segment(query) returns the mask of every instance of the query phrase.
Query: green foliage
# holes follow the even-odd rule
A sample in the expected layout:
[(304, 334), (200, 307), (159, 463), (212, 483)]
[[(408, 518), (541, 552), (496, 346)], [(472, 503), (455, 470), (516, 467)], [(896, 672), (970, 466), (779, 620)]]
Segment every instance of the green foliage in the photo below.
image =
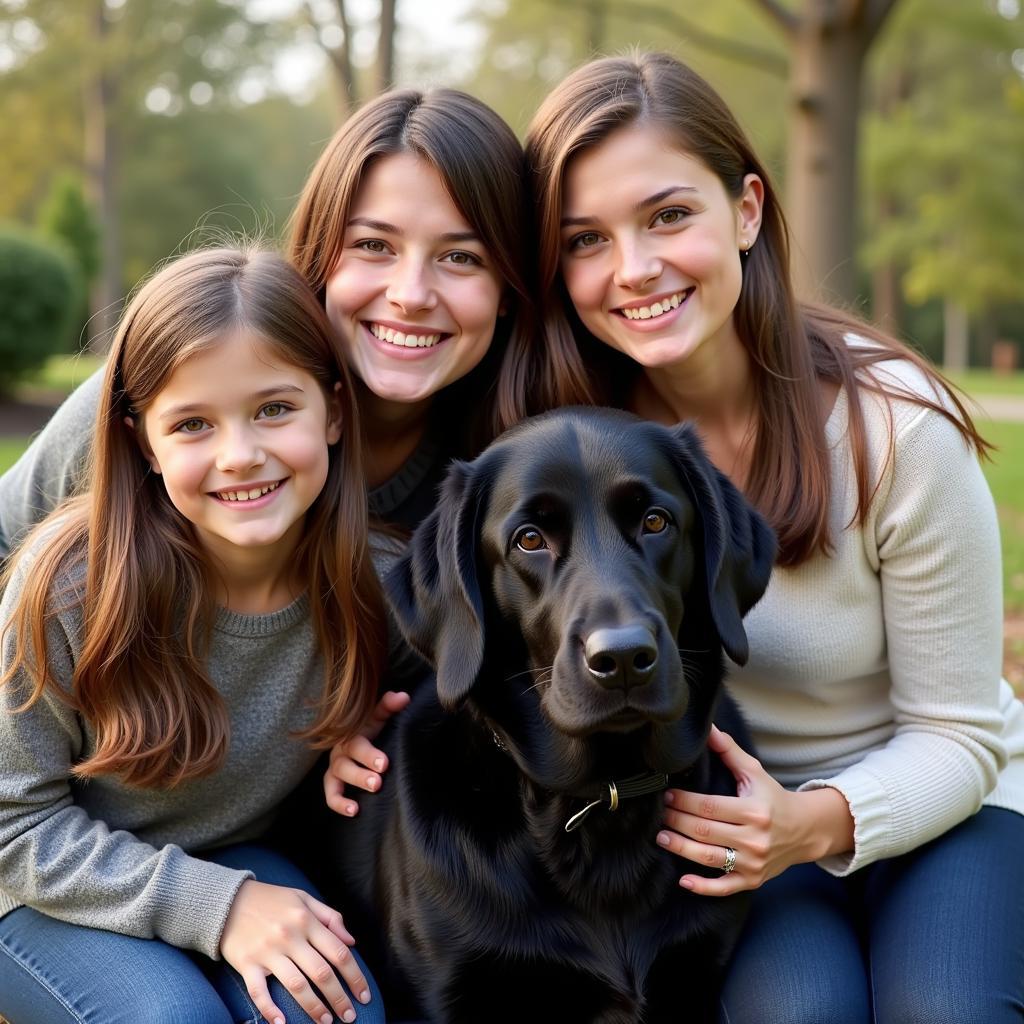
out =
[(1024, 157), (1024, 83), (1011, 58), (1024, 47), (1024, 18), (1001, 16), (994, 5), (980, 0), (904, 0), (879, 51), (875, 77), (876, 109), (865, 120), (868, 186), (872, 201), (862, 256), (870, 268), (893, 264), (901, 268), (904, 296), (915, 305), (934, 299), (949, 299), (973, 313), (986, 312), (999, 303), (1019, 303), (1024, 272), (1024, 206), (1021, 202), (1021, 168)]
[(48, 357), (65, 346), (70, 323), (80, 296), (75, 270), (67, 252), (40, 237), (13, 227), (0, 227), (0, 309), (4, 310), (0, 322), (0, 392), (6, 391), (27, 372), (43, 364)]
[(40, 231), (49, 238), (64, 243), (73, 255), (83, 283), (87, 286), (94, 281), (100, 267), (100, 232), (94, 213), (86, 201), (81, 181), (78, 176), (65, 172), (55, 177), (49, 194), (40, 209), (37, 222)]
[(998, 446), (992, 462), (984, 464), (983, 468), (997, 506), (1003, 550), (1004, 602), (1006, 612), (1024, 613), (1024, 423), (982, 422), (979, 426), (984, 436)]

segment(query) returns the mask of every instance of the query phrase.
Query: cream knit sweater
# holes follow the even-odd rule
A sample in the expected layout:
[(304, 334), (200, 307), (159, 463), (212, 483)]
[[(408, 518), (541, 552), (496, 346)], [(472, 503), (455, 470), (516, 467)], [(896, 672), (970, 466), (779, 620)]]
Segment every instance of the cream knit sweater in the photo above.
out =
[[(841, 391), (825, 429), (831, 453), (833, 488), (830, 515), (834, 551), (793, 569), (776, 568), (766, 595), (745, 619), (752, 654), (746, 667), (732, 669), (729, 685), (750, 723), (762, 763), (789, 788), (835, 787), (847, 798), (855, 821), (855, 850), (820, 862), (830, 872), (842, 876), (878, 859), (904, 853), (950, 829), (986, 803), (1024, 813), (1024, 709), (1000, 675), (1002, 622), (999, 535), (992, 499), (974, 453), (945, 417), (902, 399), (890, 402), (862, 389), (872, 480), (880, 481), (866, 523), (853, 526), (857, 495), (848, 431), (848, 396)], [(909, 363), (891, 360), (876, 369), (896, 387), (932, 395), (927, 379)]]

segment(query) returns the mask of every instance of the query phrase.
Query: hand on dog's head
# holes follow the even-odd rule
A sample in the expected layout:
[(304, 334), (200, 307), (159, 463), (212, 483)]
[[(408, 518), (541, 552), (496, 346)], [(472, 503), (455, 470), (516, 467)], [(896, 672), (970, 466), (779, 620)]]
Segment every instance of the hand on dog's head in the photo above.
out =
[[(436, 670), (439, 699), (451, 711), (469, 698), (493, 725), (507, 726), (508, 716), (535, 716), (568, 738), (601, 733), (624, 735), (652, 723), (670, 762), (706, 737), (717, 691), (701, 693), (693, 683), (709, 673), (689, 669), (708, 657), (719, 666), (710, 676), (721, 681), (722, 650), (738, 665), (747, 661), (748, 649), (742, 618), (766, 589), (776, 549), (772, 531), (734, 486), (710, 464), (691, 425), (668, 429), (617, 411), (575, 408), (535, 417), (501, 436), (475, 461), (451, 466), (436, 509), (415, 532), (409, 549), (389, 574), (385, 585), (399, 626), (408, 641)], [(685, 740), (666, 742), (666, 725)]]

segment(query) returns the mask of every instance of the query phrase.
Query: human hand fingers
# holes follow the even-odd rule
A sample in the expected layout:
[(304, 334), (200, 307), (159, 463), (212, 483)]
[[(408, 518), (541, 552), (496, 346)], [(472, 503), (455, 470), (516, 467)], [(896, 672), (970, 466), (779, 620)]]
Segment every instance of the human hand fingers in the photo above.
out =
[(316, 919), (326, 928), (347, 945), (355, 945), (355, 940), (345, 925), (342, 915), (335, 909), (304, 892), (298, 892)]
[(675, 789), (665, 791), (664, 802), (666, 806), (693, 816), (713, 821), (737, 825), (751, 824), (761, 820), (761, 801), (748, 797), (735, 797), (712, 794), (705, 794)]
[(678, 833), (662, 830), (657, 837), (658, 844), (673, 853), (692, 862), (722, 872), (719, 876), (706, 877), (698, 874), (684, 874), (679, 880), (680, 886), (701, 895), (723, 896), (758, 887), (763, 881), (754, 872), (738, 870), (742, 859), (740, 852), (733, 848), (732, 854), (735, 867), (730, 871), (724, 871), (729, 862), (729, 848), (698, 842)]
[(371, 739), (375, 738), (389, 719), (408, 705), (411, 699), (410, 694), (404, 691), (387, 691), (382, 695), (370, 716), (367, 728), (363, 730), (364, 735)]
[(352, 817), (358, 813), (358, 803), (345, 795), (344, 783), (328, 769), (325, 773), (323, 781), (325, 802), (335, 812), (342, 815)]
[(769, 776), (757, 759), (742, 749), (730, 735), (712, 725), (707, 744), (720, 758), (736, 779), (738, 796), (743, 796), (752, 791), (756, 783)]
[[(295, 949), (295, 958), (285, 955), (278, 955), (268, 959), (269, 970), (289, 992), (310, 1018), (318, 1024), (333, 1024), (334, 1014), (326, 1003), (313, 988), (307, 971), (319, 974), (324, 983), (328, 984), (326, 975), (330, 975), (336, 986), (337, 982), (329, 965), (320, 957), (315, 958), (323, 965), (323, 970), (319, 970), (306, 950)], [(344, 1007), (339, 1015), (343, 1021), (350, 1022), (355, 1020), (355, 1013), (348, 998), (344, 996)]]
[(285, 1017), (273, 1001), (270, 995), (266, 980), (267, 972), (253, 964), (248, 966), (245, 970), (239, 971), (245, 984), (248, 996), (262, 1017), (270, 1024), (285, 1024)]
[(666, 807), (662, 820), (665, 827), (703, 845), (724, 848), (729, 847), (738, 848), (748, 839), (750, 830), (741, 825), (725, 823), (700, 816), (677, 811)]

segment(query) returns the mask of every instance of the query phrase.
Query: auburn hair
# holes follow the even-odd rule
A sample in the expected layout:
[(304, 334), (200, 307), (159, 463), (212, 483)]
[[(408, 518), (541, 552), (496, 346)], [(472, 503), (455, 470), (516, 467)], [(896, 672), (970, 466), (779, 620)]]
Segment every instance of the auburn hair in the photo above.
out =
[[(375, 162), (391, 154), (412, 153), (436, 171), (453, 203), (478, 235), (505, 284), (504, 311), (487, 355), (472, 372), (440, 392), (437, 411), (456, 435), (462, 434), (467, 455), (528, 414), (561, 403), (561, 367), (551, 364), (537, 328), (532, 261), (532, 214), (527, 204), (522, 147), (507, 124), (485, 104), (461, 91), (441, 88), (424, 92), (409, 89), (387, 92), (365, 104), (346, 121), (329, 142), (309, 176), (291, 220), (289, 258), (309, 282), (323, 304), (326, 284), (340, 260), (349, 212), (362, 182)], [(467, 432), (466, 408), (478, 411)]]
[[(718, 177), (731, 199), (739, 200), (747, 174), (756, 174), (764, 184), (762, 220), (757, 242), (743, 259), (743, 281), (733, 321), (750, 357), (756, 384), (758, 426), (746, 493), (776, 530), (780, 544), (779, 565), (795, 565), (831, 548), (829, 530), (830, 469), (819, 383), (827, 382), (844, 387), (849, 398), (850, 434), (858, 491), (856, 522), (863, 523), (879, 480), (871, 481), (860, 388), (913, 402), (942, 414), (983, 454), (988, 450), (953, 386), (918, 353), (842, 310), (796, 301), (790, 277), (788, 229), (772, 180), (727, 105), (702, 77), (669, 54), (651, 53), (595, 59), (572, 72), (544, 100), (527, 132), (526, 155), (537, 219), (540, 304), (549, 346), (558, 352), (548, 362), (564, 368), (563, 390), (571, 391), (575, 401), (623, 404), (640, 367), (590, 335), (576, 315), (560, 274), (563, 185), (569, 162), (623, 127), (642, 124), (657, 127), (685, 153), (701, 162)], [(882, 380), (872, 367), (893, 358), (910, 361), (927, 377), (935, 397), (919, 394)], [(847, 345), (848, 333), (869, 339), (870, 347)]]
[[(247, 247), (202, 249), (173, 261), (141, 287), (123, 314), (108, 360), (94, 432), (87, 491), (53, 512), (26, 541), (7, 572), (20, 574), (23, 586), (6, 629), (13, 632), (12, 656), (0, 683), (9, 684), (22, 671), (32, 688), (21, 708), (28, 708), (48, 689), (70, 704), (95, 730), (95, 751), (73, 769), (82, 778), (110, 774), (139, 787), (169, 787), (215, 772), (223, 761), (229, 744), (229, 711), (207, 672), (206, 657), (214, 614), (211, 568), (191, 525), (173, 506), (160, 477), (152, 472), (126, 419), (143, 413), (181, 364), (241, 328), (259, 337), (289, 363), (313, 375), (329, 398), (340, 381), (342, 438), (330, 449), (326, 484), (306, 514), (304, 534), (295, 556), (296, 572), (308, 585), (310, 615), (326, 673), (314, 722), (298, 736), (320, 749), (354, 733), (374, 705), (386, 643), (386, 619), (379, 585), (368, 550), (366, 502), (357, 411), (348, 371), (323, 310), (298, 272), (277, 255)], [(50, 668), (55, 617), (77, 608), (84, 628), (69, 691), (61, 687)]]

